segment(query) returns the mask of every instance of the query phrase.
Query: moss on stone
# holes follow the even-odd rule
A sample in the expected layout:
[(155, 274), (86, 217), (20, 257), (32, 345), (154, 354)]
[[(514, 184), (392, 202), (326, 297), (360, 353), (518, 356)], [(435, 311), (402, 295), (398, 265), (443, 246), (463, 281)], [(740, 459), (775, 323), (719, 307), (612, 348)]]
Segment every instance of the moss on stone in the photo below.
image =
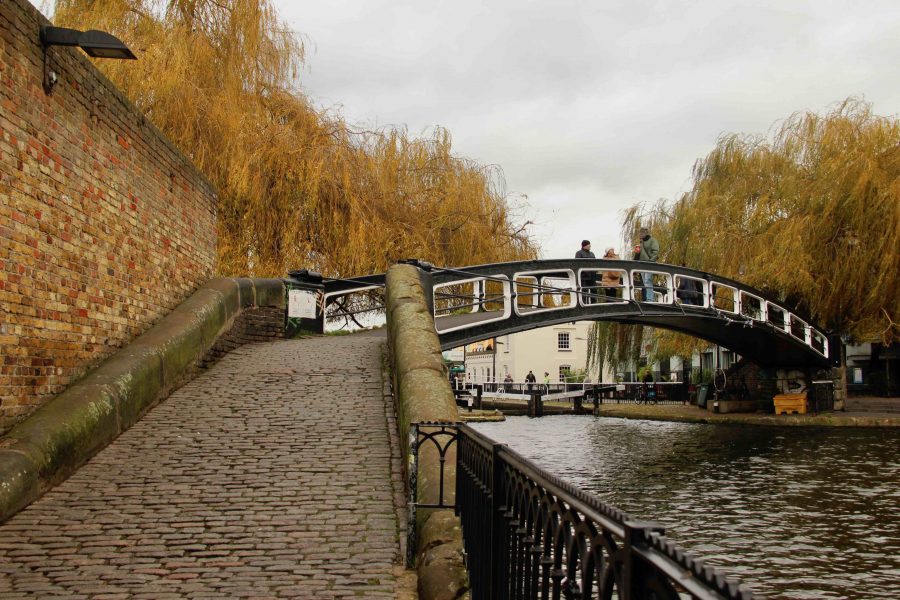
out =
[(262, 306), (284, 306), (282, 280), (218, 279), (210, 281), (151, 329), (11, 430), (0, 441), (0, 522), (30, 503), (49, 487), (61, 480), (132, 424), (151, 406), (174, 388), (210, 347), (239, 311), (255, 304)]
[(284, 284), (281, 279), (254, 279), (255, 299), (255, 305), (259, 307), (285, 307), (285, 297)]
[(220, 277), (212, 279), (201, 287), (198, 291), (203, 290), (209, 290), (220, 294), (220, 301), (226, 313), (226, 319), (230, 319), (244, 308), (241, 298), (240, 282), (237, 279), (225, 278)]
[(28, 504), (31, 500), (40, 494), (40, 482), (38, 476), (38, 467), (30, 456), (19, 449), (0, 449), (0, 523), (8, 515), (13, 514)]
[[(401, 434), (408, 430), (410, 423), (430, 421), (457, 422), (459, 417), (453, 393), (446, 376), (438, 338), (416, 268), (408, 265), (396, 265), (387, 272), (386, 307), (389, 343), (391, 349), (401, 438), (404, 447), (408, 444), (407, 436)], [(420, 511), (416, 518), (419, 525), (419, 561), (418, 568), (420, 597), (426, 600), (441, 599), (455, 599), (467, 596), (468, 581), (464, 563), (459, 520), (448, 511)], [(420, 501), (433, 502), (437, 500), (440, 487), (440, 462), (438, 452), (429, 444), (419, 448), (418, 493)], [(451, 499), (455, 489), (455, 447), (446, 456), (444, 484), (446, 499)]]

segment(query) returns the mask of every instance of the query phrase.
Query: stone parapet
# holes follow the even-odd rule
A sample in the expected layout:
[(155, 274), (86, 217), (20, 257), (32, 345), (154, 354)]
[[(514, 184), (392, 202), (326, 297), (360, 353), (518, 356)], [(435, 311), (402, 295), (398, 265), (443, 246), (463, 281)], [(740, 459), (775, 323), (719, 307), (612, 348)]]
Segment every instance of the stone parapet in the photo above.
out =
[[(16, 426), (0, 439), (0, 523), (27, 505), (68, 475), (135, 422), (152, 406), (182, 384), (242, 313), (262, 309), (284, 309), (284, 288), (281, 280), (216, 278), (208, 282), (157, 324)], [(265, 331), (277, 336), (270, 326)]]
[[(393, 379), (401, 439), (408, 456), (408, 427), (415, 422), (459, 422), (459, 416), (444, 364), (439, 341), (420, 277), (419, 269), (410, 265), (396, 265), (390, 268), (386, 277), (386, 304), (388, 335), (391, 350)], [(418, 545), (416, 550), (420, 597), (424, 600), (447, 600), (468, 596), (468, 580), (464, 564), (460, 520), (448, 511), (423, 511), (417, 515)], [(420, 501), (435, 501), (438, 495), (439, 475), (439, 459), (436, 451), (426, 445), (420, 450), (417, 493)], [(444, 482), (445, 490), (455, 490), (455, 452), (448, 452)]]

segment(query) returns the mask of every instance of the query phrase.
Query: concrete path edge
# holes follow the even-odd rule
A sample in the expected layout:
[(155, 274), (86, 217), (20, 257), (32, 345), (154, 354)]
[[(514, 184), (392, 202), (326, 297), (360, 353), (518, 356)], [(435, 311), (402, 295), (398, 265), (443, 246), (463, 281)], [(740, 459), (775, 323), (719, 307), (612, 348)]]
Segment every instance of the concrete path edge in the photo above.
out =
[[(408, 456), (408, 433), (410, 424), (416, 422), (458, 422), (459, 418), (454, 396), (448, 380), (432, 315), (428, 307), (417, 268), (410, 265), (395, 265), (388, 270), (386, 278), (386, 308), (394, 393), (397, 403), (399, 433), (404, 456)], [(417, 564), (419, 595), (422, 600), (446, 600), (469, 597), (469, 583), (465, 566), (460, 522), (451, 510), (419, 511), (416, 527), (418, 531)], [(418, 483), (417, 492), (420, 499), (436, 499), (439, 482), (439, 461), (437, 453), (423, 448), (419, 455)], [(455, 452), (448, 454), (444, 485), (446, 490), (455, 490)]]
[(185, 381), (192, 368), (243, 310), (253, 307), (284, 307), (284, 287), (281, 279), (214, 278), (202, 286), (190, 297), (150, 329), (43, 406), (0, 438), (0, 523), (28, 505), (66, 477), (138, 420), (148, 409), (164, 398)]

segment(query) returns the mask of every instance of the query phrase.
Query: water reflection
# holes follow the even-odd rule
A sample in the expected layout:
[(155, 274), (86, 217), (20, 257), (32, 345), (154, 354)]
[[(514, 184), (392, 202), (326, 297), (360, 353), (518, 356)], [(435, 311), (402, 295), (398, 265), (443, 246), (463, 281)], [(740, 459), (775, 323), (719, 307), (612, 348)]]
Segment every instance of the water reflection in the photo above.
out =
[(725, 426), (569, 416), (536, 418), (512, 417), (505, 422), (477, 424), (478, 429), (499, 442), (504, 442), (549, 470), (639, 518), (660, 521), (679, 544), (738, 574), (758, 591), (780, 598), (900, 598), (900, 591), (900, 432), (887, 429), (823, 429)]

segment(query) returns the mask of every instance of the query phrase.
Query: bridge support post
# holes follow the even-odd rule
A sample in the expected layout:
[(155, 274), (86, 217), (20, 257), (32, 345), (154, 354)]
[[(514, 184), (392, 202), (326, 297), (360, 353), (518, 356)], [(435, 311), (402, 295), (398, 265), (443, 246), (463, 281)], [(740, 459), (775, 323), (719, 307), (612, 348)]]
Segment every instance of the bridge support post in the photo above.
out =
[(583, 404), (584, 396), (578, 396), (573, 399), (573, 409), (576, 414), (581, 414), (583, 410)]
[(528, 402), (528, 417), (539, 417), (543, 416), (543, 402), (541, 393), (532, 393)]
[(483, 385), (478, 384), (480, 385), (476, 385), (476, 394), (475, 398), (474, 407), (477, 411), (482, 409), (483, 392)]

